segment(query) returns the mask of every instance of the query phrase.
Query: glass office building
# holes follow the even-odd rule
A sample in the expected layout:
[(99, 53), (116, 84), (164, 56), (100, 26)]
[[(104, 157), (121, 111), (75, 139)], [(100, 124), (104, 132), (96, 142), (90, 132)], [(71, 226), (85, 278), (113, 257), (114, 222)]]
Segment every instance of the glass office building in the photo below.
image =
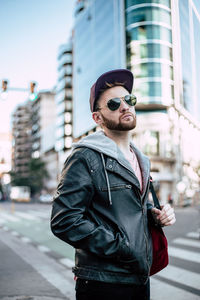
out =
[[(199, 92), (197, 88), (197, 79), (200, 75), (198, 52), (200, 55), (200, 6), (199, 1), (183, 0), (179, 1), (161, 0), (147, 0), (143, 1), (133, 0), (125, 0), (126, 47), (127, 66), (135, 75), (134, 91), (138, 98), (137, 112), (138, 118), (138, 125), (135, 131), (135, 143), (151, 158), (151, 172), (158, 185), (158, 194), (163, 202), (167, 201), (170, 190), (178, 203), (182, 191), (177, 191), (179, 186), (185, 186), (184, 192), (190, 197), (195, 194), (195, 185), (197, 190), (198, 180), (194, 170), (199, 160), (197, 151), (200, 134), (198, 121), (200, 117), (199, 111), (200, 103)], [(186, 182), (181, 182), (183, 177)], [(193, 161), (193, 167), (189, 164)]]
[(127, 67), (135, 74), (135, 92), (138, 97), (138, 102), (141, 104), (156, 104), (162, 107), (173, 103), (174, 95), (173, 67), (172, 44), (171, 8), (170, 4), (170, 0), (156, 1), (140, 1), (126, 0), (125, 3), (127, 46)]
[(75, 8), (75, 21), (73, 43), (74, 41), (74, 52), (73, 71), (74, 75), (73, 82), (74, 86), (73, 93), (73, 117), (74, 121), (73, 126), (73, 133), (74, 137), (78, 137), (95, 127), (95, 123), (92, 121), (89, 103), (90, 88), (99, 75), (109, 70), (126, 67), (125, 58), (125, 43), (124, 20), (124, 1), (120, 0), (92, 0), (88, 1), (78, 1), (78, 2)]
[(72, 41), (69, 42), (60, 46), (58, 54), (58, 80), (56, 90), (56, 98), (55, 96), (56, 104), (56, 112), (57, 116), (56, 121), (56, 143), (55, 148), (57, 152), (61, 153), (62, 151), (64, 152), (71, 148), (72, 142), (72, 109), (73, 111), (72, 102)]
[(179, 13), (180, 31), (181, 53), (182, 79), (182, 83), (183, 95), (182, 103), (185, 109), (187, 110), (193, 115), (200, 121), (200, 91), (197, 87), (200, 77), (200, 62), (199, 58), (200, 54), (200, 1), (196, 0), (196, 1), (183, 0), (179, 2)]

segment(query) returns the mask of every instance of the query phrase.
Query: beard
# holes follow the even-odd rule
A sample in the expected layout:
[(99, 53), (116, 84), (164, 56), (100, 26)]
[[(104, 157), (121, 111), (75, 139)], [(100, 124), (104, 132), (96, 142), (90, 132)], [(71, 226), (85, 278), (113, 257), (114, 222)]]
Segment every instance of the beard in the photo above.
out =
[(134, 129), (136, 126), (136, 117), (137, 116), (133, 115), (133, 120), (131, 121), (122, 123), (124, 122), (120, 120), (118, 121), (120, 122), (113, 121), (109, 119), (108, 120), (105, 116), (104, 117), (102, 113), (101, 116), (102, 114), (102, 118), (104, 122), (102, 125), (103, 125), (107, 128), (111, 130), (122, 131), (128, 131)]

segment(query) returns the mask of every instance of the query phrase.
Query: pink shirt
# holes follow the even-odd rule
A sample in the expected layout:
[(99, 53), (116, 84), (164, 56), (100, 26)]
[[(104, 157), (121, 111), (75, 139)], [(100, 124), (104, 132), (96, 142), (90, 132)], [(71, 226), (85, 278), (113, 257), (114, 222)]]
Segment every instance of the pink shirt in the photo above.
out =
[(142, 193), (142, 187), (143, 189), (142, 182), (142, 175), (139, 163), (137, 158), (133, 150), (132, 149), (131, 147), (130, 149), (131, 154), (132, 152), (133, 157), (134, 158), (130, 159), (126, 157), (126, 158), (129, 162), (131, 165), (131, 166), (133, 169), (137, 178), (138, 178), (140, 185), (140, 190)]

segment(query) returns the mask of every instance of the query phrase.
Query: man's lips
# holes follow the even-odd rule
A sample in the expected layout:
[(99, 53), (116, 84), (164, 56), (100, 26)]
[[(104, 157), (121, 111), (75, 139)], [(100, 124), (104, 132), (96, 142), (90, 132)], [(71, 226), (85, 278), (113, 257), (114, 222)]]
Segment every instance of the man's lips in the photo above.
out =
[(133, 114), (129, 113), (126, 114), (121, 117), (121, 119), (130, 118), (130, 117), (134, 118)]

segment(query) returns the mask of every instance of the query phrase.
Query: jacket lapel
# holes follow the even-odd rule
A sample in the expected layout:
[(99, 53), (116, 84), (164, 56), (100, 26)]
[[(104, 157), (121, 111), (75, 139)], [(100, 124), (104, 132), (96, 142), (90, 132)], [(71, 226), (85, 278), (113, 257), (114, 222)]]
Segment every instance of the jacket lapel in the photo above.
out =
[(131, 145), (137, 157), (140, 167), (142, 175), (143, 188), (142, 195), (145, 193), (149, 179), (150, 173), (150, 162), (147, 156), (146, 156), (140, 151), (136, 148), (135, 148), (133, 144)]
[(128, 181), (133, 185), (135, 185), (140, 191), (140, 185), (138, 180), (134, 173), (134, 172), (129, 164), (123, 161), (112, 159), (108, 158), (106, 162), (106, 170), (110, 171), (108, 172), (113, 172), (119, 175), (124, 178)]

